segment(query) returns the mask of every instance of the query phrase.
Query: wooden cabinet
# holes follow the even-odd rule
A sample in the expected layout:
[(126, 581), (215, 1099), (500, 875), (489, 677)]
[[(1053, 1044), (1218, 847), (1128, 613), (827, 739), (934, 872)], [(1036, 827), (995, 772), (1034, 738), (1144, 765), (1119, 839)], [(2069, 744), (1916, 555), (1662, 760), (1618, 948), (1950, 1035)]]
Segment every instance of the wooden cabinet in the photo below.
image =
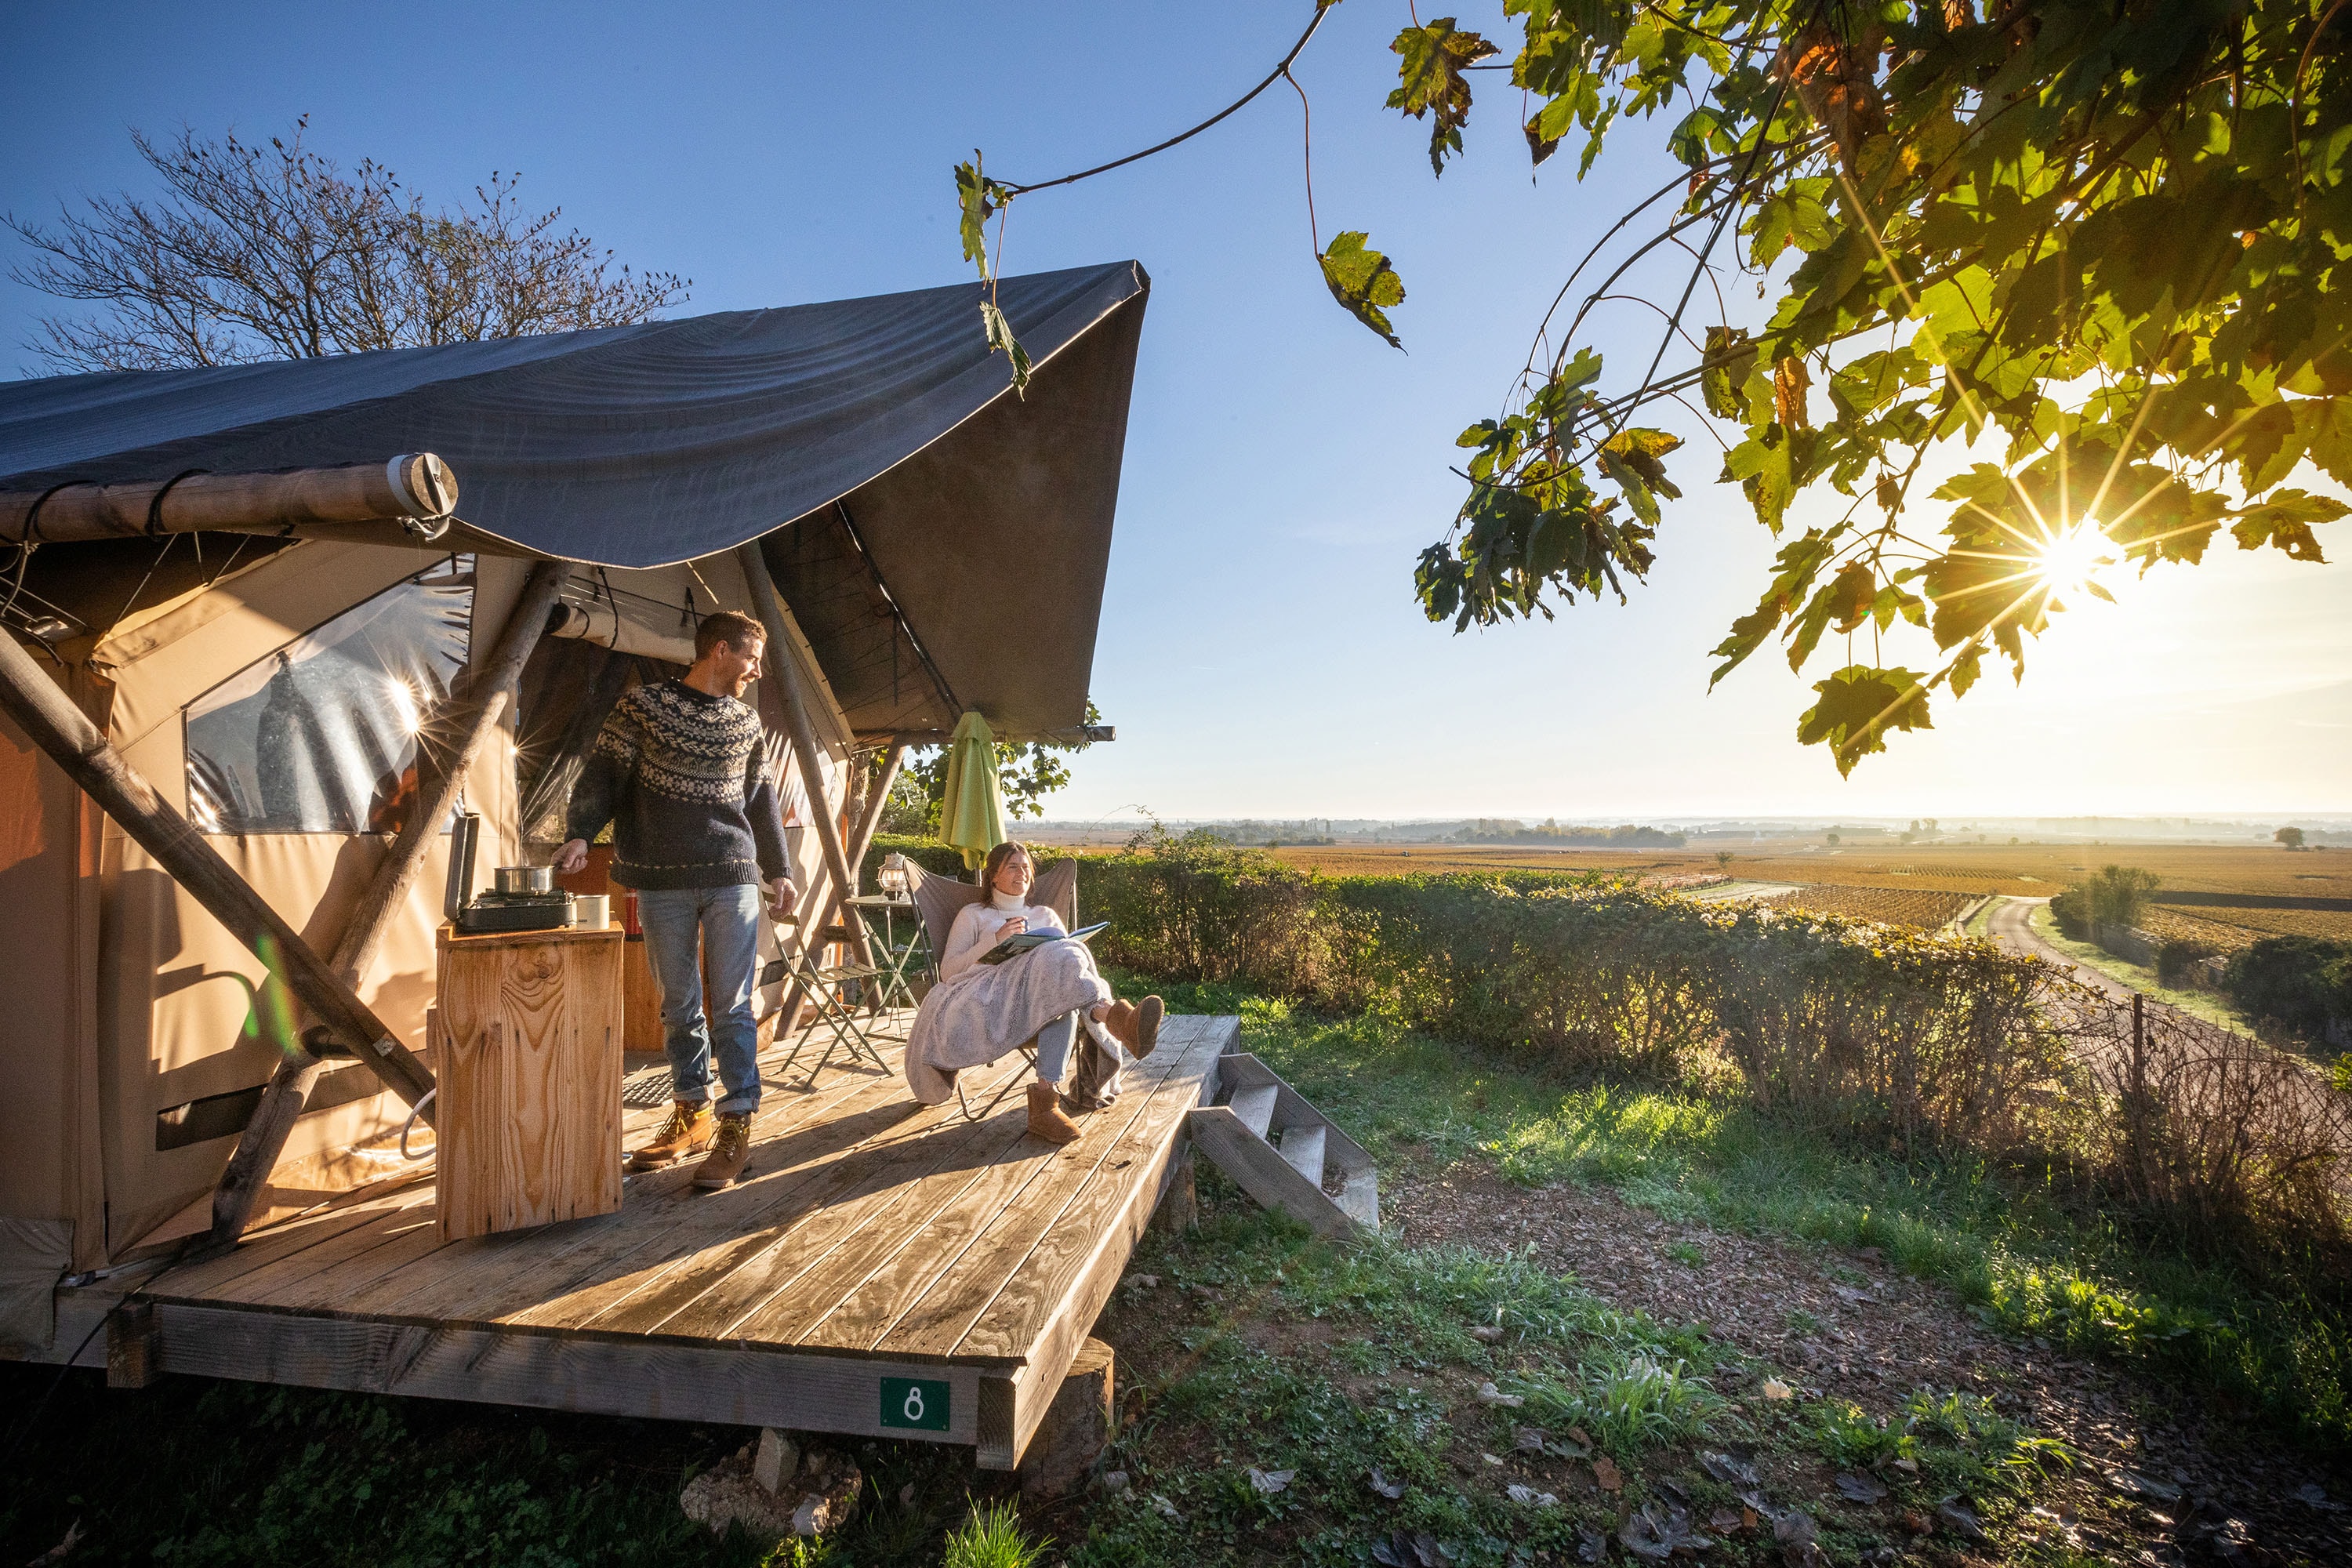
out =
[(439, 937), (436, 1125), (439, 1232), (445, 1241), (616, 1211), (622, 1203), (623, 931), (617, 923), (605, 928), (463, 936), (444, 925)]

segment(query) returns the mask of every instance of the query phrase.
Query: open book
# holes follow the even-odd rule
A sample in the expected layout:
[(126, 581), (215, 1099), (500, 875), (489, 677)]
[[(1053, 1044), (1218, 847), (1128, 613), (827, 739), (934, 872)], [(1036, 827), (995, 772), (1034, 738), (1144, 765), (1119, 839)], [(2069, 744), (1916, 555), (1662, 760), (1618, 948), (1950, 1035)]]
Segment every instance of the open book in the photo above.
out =
[(1067, 933), (1057, 931), (1024, 931), (1004, 939), (975, 961), (980, 963), (998, 964), (1040, 945), (1066, 938), (1084, 942), (1108, 927), (1109, 921), (1101, 921)]

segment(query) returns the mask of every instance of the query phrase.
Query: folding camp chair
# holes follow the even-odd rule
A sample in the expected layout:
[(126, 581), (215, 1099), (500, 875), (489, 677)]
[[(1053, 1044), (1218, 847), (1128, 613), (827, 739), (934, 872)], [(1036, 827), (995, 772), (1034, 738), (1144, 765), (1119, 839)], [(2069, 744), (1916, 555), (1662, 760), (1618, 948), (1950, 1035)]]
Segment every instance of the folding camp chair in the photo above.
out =
[(799, 1027), (799, 1035), (778, 1073), (788, 1076), (819, 1022), (826, 1024), (831, 1035), (804, 1087), (811, 1089), (837, 1051), (845, 1051), (849, 1063), (863, 1063), (887, 1074), (890, 1070), (866, 1033), (872, 1013), (867, 1002), (885, 970), (873, 964), (820, 963), (816, 955), (828, 947), (850, 943), (851, 934), (845, 925), (822, 926), (805, 942), (787, 932), (784, 927), (799, 923), (796, 915), (771, 916), (780, 957), (768, 964), (761, 979), (783, 981), (788, 997), (796, 981), (815, 1015)]
[[(929, 951), (933, 983), (938, 982), (938, 965), (955, 919), (963, 908), (980, 901), (984, 892), (979, 886), (922, 872), (919, 867), (908, 863), (909, 890), (924, 923)], [(1065, 858), (1039, 872), (1027, 896), (1031, 904), (1054, 909), (1068, 931), (1076, 929), (1076, 860)], [(974, 1111), (966, 1096), (960, 1073), (955, 1079), (955, 1092), (965, 1119), (975, 1121), (986, 1119), (1008, 1095), (1024, 1084), (1026, 1076), (1017, 1072), (1010, 1076), (985, 1105)], [(1035, 1037), (1015, 1047), (1033, 1070), (1038, 1055)]]

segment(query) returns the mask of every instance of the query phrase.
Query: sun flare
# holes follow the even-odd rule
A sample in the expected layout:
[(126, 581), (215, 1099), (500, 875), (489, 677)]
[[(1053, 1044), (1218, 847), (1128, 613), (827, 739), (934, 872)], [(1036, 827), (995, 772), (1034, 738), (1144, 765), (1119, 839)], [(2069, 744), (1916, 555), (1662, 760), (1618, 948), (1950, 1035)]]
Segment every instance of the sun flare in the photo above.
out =
[(2033, 552), (2033, 571), (2043, 585), (2053, 592), (2069, 595), (2090, 585), (2098, 570), (2114, 563), (2105, 536), (2095, 523), (2084, 522), (2053, 535)]

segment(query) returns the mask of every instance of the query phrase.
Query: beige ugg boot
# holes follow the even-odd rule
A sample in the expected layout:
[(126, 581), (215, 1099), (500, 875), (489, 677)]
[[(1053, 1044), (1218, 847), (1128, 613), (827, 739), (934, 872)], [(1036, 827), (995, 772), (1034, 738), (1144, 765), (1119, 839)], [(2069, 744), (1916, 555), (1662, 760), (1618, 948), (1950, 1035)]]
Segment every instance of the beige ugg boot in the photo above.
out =
[(1083, 1130), (1060, 1109), (1055, 1086), (1034, 1081), (1028, 1087), (1028, 1133), (1050, 1143), (1066, 1144), (1079, 1139)]

